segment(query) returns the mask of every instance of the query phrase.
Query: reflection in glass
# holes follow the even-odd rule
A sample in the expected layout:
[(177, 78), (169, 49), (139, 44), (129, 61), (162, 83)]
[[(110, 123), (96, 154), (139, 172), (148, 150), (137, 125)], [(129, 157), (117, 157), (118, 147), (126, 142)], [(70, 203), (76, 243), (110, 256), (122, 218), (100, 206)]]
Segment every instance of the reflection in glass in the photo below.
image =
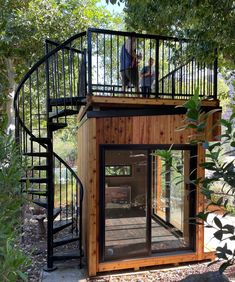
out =
[[(105, 235), (104, 258), (106, 260), (110, 260), (129, 257), (146, 254), (147, 250), (146, 243), (146, 200), (147, 178), (147, 151), (123, 150), (106, 150), (105, 153)], [(121, 176), (119, 168), (124, 168)], [(108, 173), (106, 168), (110, 169)], [(110, 172), (112, 168), (112, 174)]]
[(131, 165), (106, 165), (105, 168), (105, 175), (108, 176), (131, 176)]
[(153, 151), (152, 154), (152, 216), (154, 219), (154, 224), (152, 224), (152, 251), (159, 251), (183, 248), (190, 248), (189, 235), (189, 197), (187, 190), (189, 183), (189, 172), (190, 152), (186, 150), (172, 150), (172, 164), (170, 165)]
[(169, 165), (157, 152), (165, 150), (139, 149), (132, 150), (118, 149), (106, 149), (104, 152), (104, 173), (103, 178), (104, 204), (101, 210), (103, 217), (104, 226), (102, 252), (102, 257), (105, 261), (125, 258), (138, 257), (145, 257), (157, 252), (160, 253), (178, 250), (193, 250), (194, 231), (193, 227), (189, 225), (189, 219), (194, 213), (192, 205), (193, 193), (189, 191), (191, 164), (191, 151), (184, 149), (171, 149), (172, 161)]

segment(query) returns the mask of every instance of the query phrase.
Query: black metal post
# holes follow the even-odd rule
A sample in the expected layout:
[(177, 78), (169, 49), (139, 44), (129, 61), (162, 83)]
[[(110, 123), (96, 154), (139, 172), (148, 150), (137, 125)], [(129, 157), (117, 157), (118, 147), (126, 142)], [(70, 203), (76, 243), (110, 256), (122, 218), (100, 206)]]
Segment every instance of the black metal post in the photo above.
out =
[(172, 99), (174, 99), (175, 95), (175, 72), (173, 72), (172, 75)]
[(171, 191), (170, 186), (171, 188), (171, 175), (170, 168), (169, 164), (166, 164), (165, 167), (166, 171), (165, 174), (165, 178), (166, 184), (165, 189), (166, 193), (165, 191), (166, 206), (165, 208), (166, 216), (166, 222), (169, 223), (170, 221), (170, 203)]
[(155, 59), (155, 94), (157, 98), (159, 95), (159, 64), (160, 66), (159, 61), (159, 39), (156, 39), (156, 44)]
[(92, 36), (91, 31), (92, 30), (88, 29), (87, 36), (87, 46), (88, 50), (87, 48), (88, 60), (88, 94), (91, 95), (92, 95)]
[(19, 122), (19, 108), (18, 101), (15, 102), (15, 108), (14, 106), (15, 110), (15, 140), (18, 145), (20, 145), (20, 137)]
[(151, 151), (147, 149), (147, 188), (145, 192), (146, 194), (146, 206), (147, 204), (146, 211), (146, 216), (147, 220), (146, 225), (146, 243), (147, 251), (148, 255), (151, 255), (151, 250), (152, 244), (151, 240), (152, 236), (152, 213), (152, 201), (151, 182), (151, 173), (152, 169), (151, 162)]
[[(47, 151), (48, 155), (47, 160), (47, 189), (48, 195), (47, 202), (48, 206), (47, 211), (47, 266), (43, 269), (46, 271), (52, 271), (56, 269), (56, 267), (53, 267), (53, 221), (54, 199), (54, 174), (53, 170), (54, 166), (53, 159), (53, 144), (52, 137), (53, 139), (53, 134), (50, 128), (49, 121), (49, 112), (51, 111), (50, 100), (50, 88), (49, 65), (49, 59), (47, 59), (45, 63), (46, 78), (47, 92), (46, 94), (47, 98), (47, 103), (46, 107), (47, 111), (47, 138), (51, 140), (49, 141), (47, 145)], [(48, 53), (49, 52), (47, 43), (46, 45), (46, 53)]]
[[(47, 271), (52, 271), (56, 269), (57, 268), (53, 266), (53, 220), (54, 200), (54, 177), (53, 166), (54, 168), (53, 159), (53, 145), (52, 140), (48, 143), (47, 150), (49, 154), (47, 160), (47, 164), (48, 168), (47, 172), (48, 184), (47, 182), (48, 188), (48, 197), (47, 222), (47, 267), (43, 269)], [(52, 134), (50, 130), (50, 128), (48, 132), (48, 136), (51, 140), (51, 136)]]
[(84, 49), (84, 68), (85, 76), (84, 74), (85, 84), (85, 89), (84, 96), (87, 96), (87, 51), (88, 50)]
[(83, 217), (82, 211), (83, 195), (83, 187), (80, 183), (80, 185), (79, 189), (80, 187), (79, 203), (79, 211), (80, 209), (79, 218), (79, 229), (80, 235), (79, 233), (80, 237), (79, 243), (80, 259), (80, 268), (82, 268), (82, 256), (83, 258), (82, 251), (83, 253), (82, 246), (82, 242), (83, 236), (82, 231), (83, 233), (82, 224), (82, 215)]

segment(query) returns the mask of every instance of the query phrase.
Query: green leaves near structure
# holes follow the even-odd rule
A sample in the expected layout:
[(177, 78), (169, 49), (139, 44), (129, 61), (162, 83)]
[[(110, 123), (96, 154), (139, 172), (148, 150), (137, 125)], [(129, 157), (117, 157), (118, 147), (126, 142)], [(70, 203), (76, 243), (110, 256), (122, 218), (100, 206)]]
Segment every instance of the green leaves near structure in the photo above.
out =
[(0, 265), (1, 281), (5, 282), (12, 281), (27, 280), (27, 277), (23, 270), (29, 262), (28, 258), (23, 253), (20, 249), (17, 243), (20, 237), (21, 217), (21, 205), (24, 203), (20, 189), (20, 183), (19, 181), (22, 175), (23, 169), (21, 163), (21, 158), (19, 154), (18, 149), (11, 137), (0, 132), (0, 207), (1, 205), (0, 214)]
[[(204, 178), (197, 178), (189, 181), (191, 184), (196, 185), (200, 188), (201, 192), (207, 200), (207, 205), (204, 211), (197, 214), (198, 224), (202, 224), (201, 220), (205, 222), (205, 227), (213, 229), (213, 236), (223, 245), (216, 248), (216, 262), (223, 261), (222, 265), (220, 266), (219, 271), (222, 272), (235, 262), (235, 251), (229, 250), (227, 243), (222, 244), (226, 240), (235, 242), (235, 228), (232, 224), (224, 223), (223, 218), (227, 216), (232, 209), (230, 208), (234, 206), (235, 198), (235, 172), (234, 157), (231, 158), (233, 159), (225, 160), (229, 153), (234, 155), (235, 149), (235, 114), (232, 114), (228, 120), (221, 119), (220, 124), (224, 127), (224, 132), (221, 136), (217, 136), (218, 140), (219, 141), (211, 142), (205, 139), (205, 132), (208, 118), (219, 110), (219, 109), (212, 110), (206, 113), (202, 110), (198, 92), (196, 92), (192, 98), (183, 105), (186, 110), (185, 124), (178, 130), (193, 129), (192, 139), (191, 143), (196, 144), (201, 143), (201, 144), (205, 150), (205, 161), (198, 165), (208, 171), (208, 175)], [(165, 162), (170, 170), (174, 170), (172, 148), (168, 150), (159, 150), (157, 153)], [(227, 146), (230, 146), (230, 150), (228, 153), (223, 149)], [(216, 211), (224, 212), (222, 216), (217, 216)]]
[(184, 107), (187, 111), (186, 110), (186, 115), (184, 121), (184, 125), (180, 127), (176, 130), (180, 130), (193, 129), (193, 133), (191, 143), (194, 144), (199, 142), (203, 142), (205, 147), (205, 145), (207, 145), (205, 138), (205, 130), (208, 118), (215, 113), (222, 110), (218, 109), (214, 109), (206, 113), (201, 109), (201, 102), (199, 98), (199, 92), (197, 88), (194, 95), (190, 100), (186, 101), (182, 106), (179, 107)]
[[(210, 172), (210, 174), (204, 178), (202, 178), (197, 182), (208, 203), (205, 211), (199, 213), (197, 217), (205, 222), (207, 228), (214, 228), (214, 237), (218, 240), (222, 242), (226, 239), (232, 241), (235, 239), (235, 227), (231, 224), (223, 224), (223, 218), (226, 217), (229, 211), (228, 207), (234, 205), (235, 197), (235, 171), (234, 158), (227, 161), (226, 158), (229, 154), (223, 148), (230, 145), (230, 154), (235, 152), (235, 126), (235, 114), (232, 114), (228, 120), (222, 119), (219, 121), (225, 132), (220, 136), (218, 136), (218, 141), (214, 142), (210, 142), (205, 139), (205, 135), (199, 134), (204, 132), (208, 117), (216, 112), (216, 109), (206, 113), (202, 110), (200, 101), (198, 98), (198, 92), (195, 96), (184, 104), (187, 111), (186, 113), (185, 124), (181, 129), (181, 131), (192, 127), (195, 133), (195, 138), (191, 141), (194, 143), (201, 143), (206, 151), (205, 157), (205, 161), (199, 164), (203, 168)], [(217, 261), (224, 261), (219, 270), (222, 272), (229, 266), (235, 262), (235, 252), (228, 249), (226, 242), (222, 247), (217, 247), (216, 251)], [(213, 211), (207, 211), (211, 206), (217, 207), (220, 212), (224, 210), (224, 215), (220, 217), (214, 214), (213, 222), (209, 221), (208, 217)], [(215, 187), (220, 187), (216, 189)]]

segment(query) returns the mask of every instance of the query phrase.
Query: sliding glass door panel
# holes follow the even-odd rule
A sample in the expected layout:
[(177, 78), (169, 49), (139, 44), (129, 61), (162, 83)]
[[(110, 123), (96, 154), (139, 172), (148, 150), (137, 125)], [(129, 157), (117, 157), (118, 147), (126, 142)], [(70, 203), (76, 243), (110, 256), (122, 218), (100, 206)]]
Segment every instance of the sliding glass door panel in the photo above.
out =
[(167, 151), (159, 149), (151, 152), (152, 158), (151, 176), (152, 180), (151, 188), (152, 192), (152, 221), (151, 228), (152, 252), (158, 252), (190, 248), (192, 245), (192, 240), (189, 239), (191, 226), (189, 222), (190, 212), (190, 196), (189, 192), (190, 176), (190, 161), (191, 159), (190, 150), (180, 149), (172, 149), (170, 153), (172, 155), (168, 159), (163, 156), (167, 156)]
[(146, 198), (147, 192), (147, 151), (141, 150), (106, 150), (105, 153), (105, 233), (104, 260), (111, 260), (125, 257), (129, 257), (146, 255), (148, 253), (147, 246), (147, 240), (146, 236), (147, 232), (147, 202)]

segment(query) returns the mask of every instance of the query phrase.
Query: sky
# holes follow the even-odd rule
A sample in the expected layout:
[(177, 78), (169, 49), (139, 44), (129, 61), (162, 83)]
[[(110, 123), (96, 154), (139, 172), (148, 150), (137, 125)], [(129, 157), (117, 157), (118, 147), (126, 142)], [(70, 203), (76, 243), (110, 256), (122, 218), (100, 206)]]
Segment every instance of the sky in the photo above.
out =
[(109, 9), (110, 13), (120, 13), (122, 12), (124, 7), (124, 3), (119, 4), (121, 5), (115, 4), (114, 5), (110, 3), (108, 4), (107, 5), (106, 0), (100, 0), (100, 3), (96, 5), (101, 6), (103, 6), (107, 8), (108, 11)]

